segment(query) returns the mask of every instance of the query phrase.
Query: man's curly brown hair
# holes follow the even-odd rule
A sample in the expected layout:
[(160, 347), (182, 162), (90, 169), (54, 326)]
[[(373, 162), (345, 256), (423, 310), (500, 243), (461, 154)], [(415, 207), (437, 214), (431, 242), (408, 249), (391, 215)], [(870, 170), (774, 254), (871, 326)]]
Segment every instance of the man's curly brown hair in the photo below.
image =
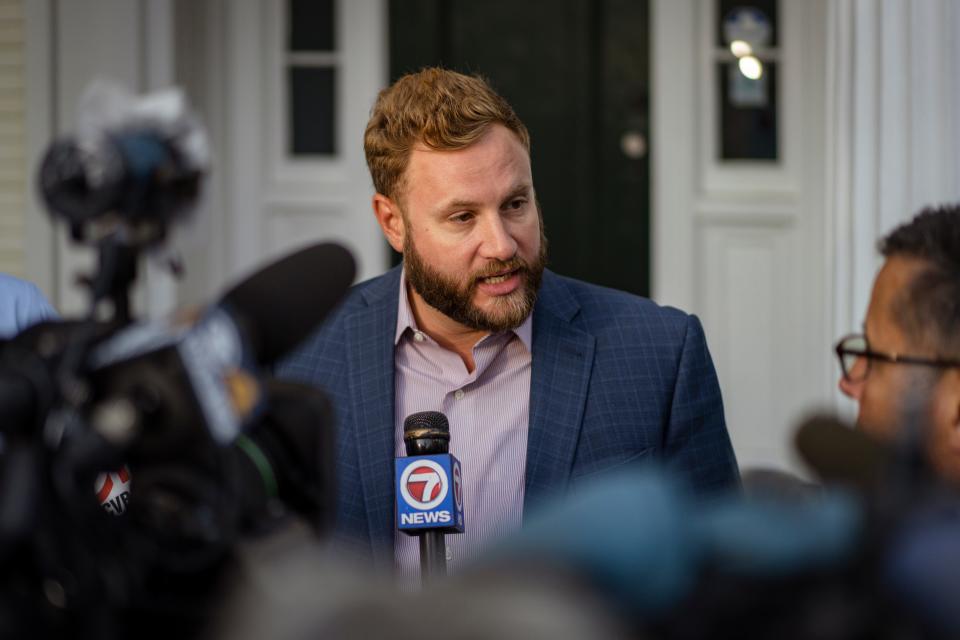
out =
[(364, 137), (364, 148), (367, 162), (376, 192), (398, 200), (404, 188), (403, 178), (412, 149), (419, 143), (436, 150), (453, 150), (465, 148), (479, 140), (492, 124), (501, 124), (514, 133), (529, 154), (530, 147), (529, 133), (507, 101), (493, 90), (484, 78), (477, 76), (469, 76), (450, 70), (434, 67), (401, 77), (391, 86), (381, 91), (373, 107)]

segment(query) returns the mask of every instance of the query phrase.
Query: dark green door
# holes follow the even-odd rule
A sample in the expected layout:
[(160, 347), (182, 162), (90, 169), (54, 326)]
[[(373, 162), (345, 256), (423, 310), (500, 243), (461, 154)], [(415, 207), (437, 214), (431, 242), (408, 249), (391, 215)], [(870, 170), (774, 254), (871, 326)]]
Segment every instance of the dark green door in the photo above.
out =
[(543, 211), (550, 248), (549, 267), (559, 273), (647, 296), (649, 289), (649, 166), (645, 143), (649, 138), (648, 99), (648, 3), (644, 0), (394, 0), (390, 4), (390, 67), (392, 79), (425, 66), (439, 65), (484, 76), (509, 100), (531, 132), (534, 182)]

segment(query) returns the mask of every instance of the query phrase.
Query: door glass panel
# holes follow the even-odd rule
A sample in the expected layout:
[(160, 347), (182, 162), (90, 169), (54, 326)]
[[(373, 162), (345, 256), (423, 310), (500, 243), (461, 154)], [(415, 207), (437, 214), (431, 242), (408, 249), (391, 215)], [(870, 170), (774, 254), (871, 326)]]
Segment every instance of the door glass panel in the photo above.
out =
[(777, 63), (768, 61), (763, 66), (762, 75), (754, 80), (743, 74), (737, 63), (719, 63), (717, 72), (719, 77), (721, 157), (725, 160), (741, 159), (760, 160), (778, 160), (777, 129), (777, 102), (776, 97)]
[(337, 38), (335, 24), (336, 0), (288, 0), (286, 7), (287, 38), (284, 44), (284, 69), (286, 100), (284, 126), (286, 133), (286, 154), (300, 160), (320, 159), (316, 157), (336, 155), (337, 97), (337, 71), (341, 63), (340, 55), (335, 49)]
[(289, 70), (289, 103), (290, 107), (289, 118), (290, 125), (289, 150), (292, 155), (330, 155), (336, 152), (334, 136), (336, 120), (334, 108), (335, 102), (334, 97), (336, 70), (328, 67), (313, 67), (291, 66)]
[(288, 47), (292, 51), (333, 51), (335, 47), (334, 8), (334, 0), (290, 0), (289, 7), (288, 33), (289, 39)]
[(777, 64), (779, 54), (778, 43), (777, 0), (717, 0), (717, 46), (714, 53), (719, 102), (717, 123), (718, 155), (721, 160), (777, 161), (780, 153), (778, 141)]
[(740, 38), (771, 48), (778, 48), (778, 35), (777, 0), (718, 0), (717, 13), (717, 46), (724, 48), (728, 46), (730, 40)]

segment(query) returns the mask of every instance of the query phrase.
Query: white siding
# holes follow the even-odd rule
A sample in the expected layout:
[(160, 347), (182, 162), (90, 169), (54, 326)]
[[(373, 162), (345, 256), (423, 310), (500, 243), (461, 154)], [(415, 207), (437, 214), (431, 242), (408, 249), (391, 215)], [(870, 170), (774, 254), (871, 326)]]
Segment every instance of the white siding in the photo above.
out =
[(0, 0), (0, 271), (25, 277), (25, 190), (27, 177), (25, 146), (24, 18), (22, 0)]

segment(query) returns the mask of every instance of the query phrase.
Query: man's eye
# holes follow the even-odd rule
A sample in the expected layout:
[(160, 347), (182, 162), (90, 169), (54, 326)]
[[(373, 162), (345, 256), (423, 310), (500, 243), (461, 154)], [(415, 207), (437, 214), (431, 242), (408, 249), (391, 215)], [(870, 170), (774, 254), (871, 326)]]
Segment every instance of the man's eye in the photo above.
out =
[(519, 198), (513, 200), (508, 203), (508, 209), (515, 210), (521, 209), (526, 203), (526, 199)]
[(463, 212), (454, 215), (450, 217), (450, 220), (457, 223), (464, 223), (468, 222), (473, 219), (473, 214), (469, 212)]

